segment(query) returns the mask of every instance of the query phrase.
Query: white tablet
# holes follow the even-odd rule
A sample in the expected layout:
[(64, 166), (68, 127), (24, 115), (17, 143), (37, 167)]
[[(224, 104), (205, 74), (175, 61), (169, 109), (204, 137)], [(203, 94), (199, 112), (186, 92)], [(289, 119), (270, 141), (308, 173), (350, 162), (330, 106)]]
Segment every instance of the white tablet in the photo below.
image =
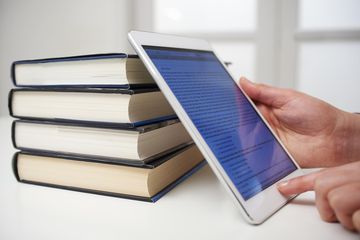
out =
[(228, 72), (222, 61), (215, 55), (209, 43), (204, 40), (145, 32), (131, 31), (128, 36), (131, 43), (187, 130), (217, 176), (233, 198), (247, 221), (258, 225), (287, 203), (289, 199), (280, 194), (276, 187), (276, 183), (285, 179), (301, 175), (301, 170), (246, 94), (242, 91)]

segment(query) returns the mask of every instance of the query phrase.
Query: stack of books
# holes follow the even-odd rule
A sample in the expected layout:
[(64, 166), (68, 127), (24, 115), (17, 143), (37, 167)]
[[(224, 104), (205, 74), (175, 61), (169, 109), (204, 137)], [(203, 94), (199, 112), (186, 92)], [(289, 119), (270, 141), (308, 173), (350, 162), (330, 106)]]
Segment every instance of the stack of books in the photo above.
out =
[(73, 57), (17, 61), (12, 64), (12, 78), (16, 88), (12, 89), (9, 95), (9, 107), (10, 115), (18, 119), (13, 122), (12, 131), (13, 145), (21, 151), (14, 154), (13, 167), (16, 178), (21, 182), (53, 187), (154, 202), (205, 164), (204, 159), (192, 140), (138, 57), (133, 55), (121, 54), (99, 54)]

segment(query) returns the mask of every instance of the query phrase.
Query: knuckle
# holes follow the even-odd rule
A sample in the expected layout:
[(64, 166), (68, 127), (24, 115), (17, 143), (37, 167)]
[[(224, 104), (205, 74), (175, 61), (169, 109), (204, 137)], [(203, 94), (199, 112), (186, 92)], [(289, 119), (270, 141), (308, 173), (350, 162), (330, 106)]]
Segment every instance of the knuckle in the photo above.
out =
[(323, 177), (320, 176), (316, 178), (314, 182), (314, 189), (317, 194), (322, 195), (322, 193), (326, 190), (327, 186), (326, 181)]
[(257, 87), (257, 97), (260, 98), (264, 95), (265, 87), (263, 84), (258, 84)]
[(261, 89), (263, 89), (267, 87), (268, 86), (262, 83), (258, 83), (257, 86)]
[(344, 205), (345, 200), (342, 194), (340, 194), (336, 189), (331, 191), (330, 191), (327, 196), (329, 203), (330, 206), (334, 209), (341, 209), (345, 206)]

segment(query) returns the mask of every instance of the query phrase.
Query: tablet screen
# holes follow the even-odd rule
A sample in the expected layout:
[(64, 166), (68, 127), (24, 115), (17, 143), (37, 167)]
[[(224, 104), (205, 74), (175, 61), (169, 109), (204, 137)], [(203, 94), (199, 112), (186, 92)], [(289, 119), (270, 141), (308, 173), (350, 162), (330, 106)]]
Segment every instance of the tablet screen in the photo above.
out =
[(238, 87), (212, 51), (205, 51), (147, 46), (143, 46), (146, 52), (204, 139), (237, 189), (245, 200), (249, 199), (297, 169), (295, 165)]

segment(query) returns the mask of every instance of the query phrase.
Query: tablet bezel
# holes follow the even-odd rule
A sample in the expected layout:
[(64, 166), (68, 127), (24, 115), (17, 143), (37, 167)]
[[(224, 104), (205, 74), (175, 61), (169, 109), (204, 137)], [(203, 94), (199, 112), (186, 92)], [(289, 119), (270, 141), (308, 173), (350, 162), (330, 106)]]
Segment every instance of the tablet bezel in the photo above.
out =
[[(161, 75), (142, 46), (148, 46), (174, 48), (179, 48), (193, 50), (199, 50), (212, 51), (219, 60), (222, 65), (226, 68), (223, 63), (218, 57), (208, 42), (204, 40), (171, 35), (137, 31), (130, 31), (128, 37), (130, 42), (148, 70), (178, 116), (203, 155), (207, 160), (210, 166), (232, 197), (232, 198), (240, 208), (242, 214), (249, 223), (256, 224), (260, 224), (287, 203), (293, 197), (285, 197), (279, 193), (276, 187), (276, 183), (265, 189), (246, 201), (242, 197), (206, 142), (201, 135)], [(294, 177), (302, 175), (302, 172), (298, 165), (271, 128), (266, 120), (257, 109), (255, 105), (238, 84), (237, 84), (246, 97), (283, 148), (295, 165), (297, 169), (277, 182)], [(236, 82), (233, 76), (229, 73), (233, 80)]]

